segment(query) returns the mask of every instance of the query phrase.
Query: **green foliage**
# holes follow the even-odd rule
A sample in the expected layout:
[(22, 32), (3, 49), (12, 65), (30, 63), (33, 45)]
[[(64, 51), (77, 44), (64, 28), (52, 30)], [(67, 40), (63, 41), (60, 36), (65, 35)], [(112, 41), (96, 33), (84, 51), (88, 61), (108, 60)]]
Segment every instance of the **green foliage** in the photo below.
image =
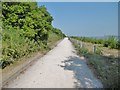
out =
[(6, 28), (6, 26), (10, 26), (14, 27), (14, 29), (22, 30), (25, 32), (23, 33), (25, 37), (27, 37), (31, 39), (35, 39), (36, 41), (43, 40), (43, 42), (45, 42), (44, 39), (45, 37), (45, 41), (47, 37), (47, 33), (49, 30), (53, 30), (51, 29), (52, 27), (51, 23), (53, 19), (49, 13), (48, 13), (46, 8), (44, 6), (38, 7), (37, 8), (37, 3), (35, 2), (26, 2), (28, 3), (24, 2), (3, 2), (2, 7), (3, 24), (3, 28)]
[[(57, 40), (61, 39), (65, 36), (59, 29), (55, 28), (53, 28), (52, 23), (53, 19), (52, 17), (45, 7), (46, 6), (42, 6), (38, 7), (36, 2), (2, 2), (2, 26), (3, 30), (2, 35), (2, 47), (2, 58), (0, 59), (0, 63), (2, 63), (2, 68), (4, 68), (8, 65), (12, 64), (13, 62), (18, 60), (20, 58), (29, 54), (30, 53), (38, 51), (43, 49), (47, 49), (49, 41), (49, 33), (54, 33), (55, 36), (56, 34), (55, 38), (59, 38)], [(55, 42), (54, 40), (53, 42)]]
[(116, 49), (117, 47), (120, 51), (120, 41), (119, 39), (116, 45)]
[(119, 49), (120, 45), (120, 43), (116, 38), (112, 36), (107, 39), (99, 39), (87, 37), (78, 37), (72, 36), (72, 38), (76, 39), (81, 41), (88, 42), (95, 44), (101, 44), (105, 47), (108, 47), (114, 49), (112, 48), (116, 49)]
[(95, 54), (102, 55), (102, 50), (101, 49), (97, 47), (96, 52), (97, 53)]
[(52, 29), (53, 33), (54, 33), (62, 37), (65, 37), (65, 33), (64, 35), (61, 30), (56, 28), (54, 28)]
[(84, 48), (79, 48), (79, 54), (82, 54), (83, 56), (87, 54), (88, 53), (88, 49)]
[(41, 47), (41, 45), (39, 45), (33, 40), (31, 40), (23, 36), (21, 36), (21, 31), (12, 29), (13, 30), (3, 30), (2, 35), (3, 42), (2, 43), (2, 58), (1, 60), (2, 64), (2, 68), (3, 68), (12, 63), (19, 58), (23, 57), (23, 56), (27, 55), (32, 52), (34, 52), (40, 49)]
[(113, 37), (109, 37), (108, 39), (104, 41), (103, 46), (113, 48), (118, 48), (117, 43), (118, 41)]

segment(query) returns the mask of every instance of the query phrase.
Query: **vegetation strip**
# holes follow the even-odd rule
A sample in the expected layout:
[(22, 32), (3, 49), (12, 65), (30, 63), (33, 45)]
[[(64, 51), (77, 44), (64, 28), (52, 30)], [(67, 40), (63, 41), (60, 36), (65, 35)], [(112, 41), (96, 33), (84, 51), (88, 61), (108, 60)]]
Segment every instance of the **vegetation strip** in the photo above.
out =
[(105, 47), (108, 47), (114, 49), (112, 48), (116, 49), (120, 49), (120, 43), (119, 38), (117, 38), (113, 36), (109, 36), (105, 39), (101, 39), (89, 37), (82, 37), (72, 36), (70, 37), (84, 42), (89, 42), (95, 44), (101, 44)]
[(84, 46), (84, 48), (80, 48), (80, 47), (75, 38), (70, 38), (71, 41), (75, 47), (78, 53), (78, 55), (84, 56), (87, 60), (87, 63), (89, 67), (93, 70), (97, 77), (98, 78), (101, 80), (104, 86), (104, 88), (115, 88), (119, 87), (120, 79), (119, 81), (120, 73), (118, 72), (119, 64), (118, 66), (119, 60), (119, 58), (111, 57), (104, 56), (98, 53), (92, 53), (88, 51), (88, 48), (87, 50)]

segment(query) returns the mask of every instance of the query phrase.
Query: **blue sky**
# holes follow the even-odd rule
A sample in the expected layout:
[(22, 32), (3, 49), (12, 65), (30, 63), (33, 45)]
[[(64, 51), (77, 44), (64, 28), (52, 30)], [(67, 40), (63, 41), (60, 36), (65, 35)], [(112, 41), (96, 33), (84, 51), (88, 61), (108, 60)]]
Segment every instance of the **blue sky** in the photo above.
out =
[(118, 6), (117, 2), (101, 2), (97, 3), (93, 2), (70, 2), (38, 2), (38, 6), (42, 5), (46, 5), (45, 6), (50, 14), (52, 15), (54, 19), (52, 23), (54, 27), (61, 29), (66, 35), (84, 36), (96, 36), (113, 35), (117, 35), (118, 33)]

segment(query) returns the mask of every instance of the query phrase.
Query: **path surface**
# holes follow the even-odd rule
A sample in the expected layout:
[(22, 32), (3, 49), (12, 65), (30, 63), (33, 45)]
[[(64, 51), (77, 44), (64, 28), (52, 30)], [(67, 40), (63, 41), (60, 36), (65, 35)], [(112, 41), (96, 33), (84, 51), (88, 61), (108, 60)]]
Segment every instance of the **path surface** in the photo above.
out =
[(95, 77), (91, 71), (88, 67), (83, 59), (76, 55), (75, 51), (71, 43), (68, 39), (69, 38), (65, 38), (64, 40), (59, 43), (56, 47), (45, 55), (45, 56), (41, 58), (31, 66), (24, 72), (17, 77), (14, 81), (9, 82), (9, 84), (4, 86), (4, 88), (72, 88), (76, 87), (85, 88), (93, 88), (98, 87), (96, 88), (102, 87), (102, 86), (101, 82), (97, 79)]

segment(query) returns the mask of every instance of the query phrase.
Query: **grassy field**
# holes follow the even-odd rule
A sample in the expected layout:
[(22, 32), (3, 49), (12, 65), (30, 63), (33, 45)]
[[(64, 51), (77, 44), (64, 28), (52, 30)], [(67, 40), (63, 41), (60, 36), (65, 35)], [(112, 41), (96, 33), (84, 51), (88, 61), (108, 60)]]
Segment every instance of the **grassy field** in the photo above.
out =
[(102, 54), (100, 54), (100, 50), (96, 51), (98, 53), (94, 53), (90, 50), (93, 50), (88, 47), (90, 47), (90, 43), (87, 47), (86, 45), (82, 48), (80, 48), (80, 47), (76, 41), (75, 39), (71, 39), (72, 42), (76, 49), (78, 53), (78, 55), (83, 56), (86, 58), (88, 66), (90, 67), (95, 74), (97, 78), (99, 78), (102, 82), (105, 88), (114, 88), (118, 87), (120, 82), (117, 81), (120, 81), (119, 79), (120, 73), (119, 75), (118, 70), (119, 66), (118, 63), (120, 63), (118, 59), (118, 57), (114, 57), (114, 55), (110, 56), (106, 56)]

